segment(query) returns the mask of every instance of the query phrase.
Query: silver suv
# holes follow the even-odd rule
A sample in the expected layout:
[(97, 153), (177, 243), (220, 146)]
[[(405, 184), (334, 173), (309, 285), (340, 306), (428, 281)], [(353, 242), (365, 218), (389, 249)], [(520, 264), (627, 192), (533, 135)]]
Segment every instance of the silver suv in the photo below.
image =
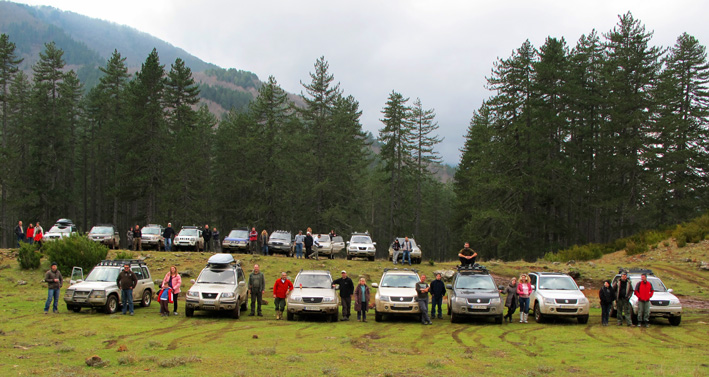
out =
[(118, 275), (126, 263), (130, 264), (131, 269), (137, 276), (138, 282), (133, 291), (133, 302), (139, 302), (141, 307), (148, 307), (151, 303), (154, 290), (154, 284), (147, 266), (142, 260), (104, 260), (94, 267), (84, 281), (82, 267), (73, 267), (69, 288), (65, 291), (64, 300), (68, 309), (78, 313), (83, 307), (102, 309), (107, 314), (115, 313), (122, 304), (120, 300), (120, 291), (116, 283)]
[(325, 315), (328, 321), (336, 322), (338, 317), (339, 305), (339, 297), (332, 285), (332, 278), (330, 272), (325, 270), (301, 270), (296, 277), (294, 283), (294, 289), (290, 294), (287, 300), (287, 320), (293, 320), (295, 315), (307, 315), (312, 314)]
[(375, 299), (375, 321), (381, 322), (385, 314), (399, 315), (412, 314), (420, 314), (418, 303), (416, 300), (417, 294), (415, 287), (418, 282), (420, 282), (420, 278), (416, 270), (404, 269), (389, 269), (385, 269), (379, 284), (373, 282), (372, 287), (377, 288)]
[(216, 311), (229, 311), (232, 317), (238, 319), (242, 310), (246, 310), (248, 294), (244, 273), (240, 265), (231, 254), (220, 253), (212, 256), (208, 259), (207, 265), (201, 272), (195, 283), (188, 291), (186, 297), (185, 313), (186, 317), (192, 317), (195, 310)]
[(448, 314), (451, 315), (451, 323), (459, 322), (464, 316), (479, 317), (492, 317), (498, 325), (503, 322), (503, 310), (504, 308), (499, 291), (504, 287), (496, 287), (495, 282), (493, 278), (485, 267), (476, 264), (475, 266), (458, 266), (458, 272), (454, 278), (453, 283), (447, 285), (448, 293)]
[(374, 261), (375, 257), (376, 249), (376, 243), (372, 241), (372, 240), (368, 232), (363, 233), (353, 233), (351, 236), (350, 241), (347, 242), (346, 251), (347, 249), (347, 255), (346, 259), (350, 260), (355, 257), (366, 257), (370, 261)]
[(577, 285), (573, 278), (563, 273), (535, 272), (529, 274), (530, 282), (533, 288), (533, 291), (530, 297), (530, 306), (534, 313), (535, 320), (539, 323), (543, 322), (546, 317), (556, 316), (557, 317), (576, 317), (579, 324), (587, 324), (589, 317), (589, 312), (590, 306), (589, 301), (582, 292), (585, 287)]
[[(412, 245), (411, 258), (412, 264), (420, 264), (422, 260), (422, 254), (421, 250), (419, 246), (416, 242), (414, 238), (408, 238)], [(388, 249), (388, 260), (392, 261), (393, 257), (393, 242)], [(403, 252), (401, 248), (397, 259), (397, 263), (403, 260)], [(405, 240), (405, 237), (398, 237), (399, 242), (402, 247)]]
[(113, 225), (107, 224), (93, 226), (87, 236), (90, 240), (104, 244), (113, 249), (118, 249), (120, 242), (120, 238), (119, 234), (117, 230)]
[(287, 255), (289, 257), (293, 256), (293, 244), (290, 231), (282, 230), (276, 230), (271, 233), (267, 242), (269, 254), (279, 253)]
[[(647, 277), (647, 281), (651, 283), (653, 288), (654, 293), (650, 300), (650, 317), (662, 317), (667, 318), (672, 327), (680, 325), (682, 312), (683, 309), (679, 299), (673, 293), (673, 289), (667, 289), (661, 280), (655, 276), (652, 270), (644, 269), (631, 269), (628, 273), (628, 277), (631, 282), (633, 289), (641, 280), (641, 274), (645, 273)], [(632, 311), (631, 316), (633, 323), (637, 324), (638, 301), (634, 293), (630, 300)], [(617, 317), (616, 303), (614, 300), (610, 316)], [(613, 284), (621, 278), (620, 272), (614, 277)]]
[(148, 224), (142, 228), (141, 233), (141, 244), (143, 249), (154, 248), (159, 252), (162, 248), (164, 251), (164, 236), (163, 238), (164, 226), (157, 224)]

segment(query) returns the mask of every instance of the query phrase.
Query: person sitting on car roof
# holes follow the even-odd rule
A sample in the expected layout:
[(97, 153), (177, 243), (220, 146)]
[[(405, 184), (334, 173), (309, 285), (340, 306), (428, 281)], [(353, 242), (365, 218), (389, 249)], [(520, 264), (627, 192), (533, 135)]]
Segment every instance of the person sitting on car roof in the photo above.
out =
[(474, 265), (476, 261), (477, 254), (470, 246), (469, 242), (465, 242), (463, 250), (462, 248), (458, 255), (462, 266), (469, 265)]

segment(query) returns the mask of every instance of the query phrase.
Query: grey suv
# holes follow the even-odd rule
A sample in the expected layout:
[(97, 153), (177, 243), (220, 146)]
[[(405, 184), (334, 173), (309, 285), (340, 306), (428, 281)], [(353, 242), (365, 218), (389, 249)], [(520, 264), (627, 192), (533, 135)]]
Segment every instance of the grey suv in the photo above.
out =
[(93, 226), (87, 236), (90, 240), (104, 244), (113, 249), (118, 249), (120, 241), (119, 233), (113, 225), (107, 224)]
[(451, 316), (451, 323), (459, 322), (464, 317), (489, 317), (494, 318), (496, 324), (501, 324), (503, 321), (503, 313), (504, 305), (501, 299), (500, 293), (501, 287), (496, 287), (495, 282), (493, 278), (485, 267), (477, 264), (473, 266), (459, 266), (458, 271), (454, 278), (453, 283), (447, 285), (448, 293), (448, 312)]
[(208, 259), (207, 266), (202, 270), (195, 283), (188, 291), (186, 297), (185, 313), (186, 317), (192, 317), (195, 310), (216, 311), (229, 311), (232, 317), (238, 319), (242, 310), (246, 310), (248, 294), (244, 273), (240, 265), (231, 254), (220, 253), (212, 256)]
[(328, 321), (336, 322), (338, 317), (339, 305), (339, 295), (336, 294), (336, 290), (332, 286), (332, 278), (330, 272), (325, 270), (301, 270), (296, 277), (294, 283), (294, 289), (290, 294), (287, 300), (287, 320), (293, 320), (295, 315), (307, 315), (312, 314), (325, 315)]
[(284, 254), (290, 257), (293, 256), (292, 240), (290, 231), (282, 230), (276, 230), (271, 233), (268, 240), (268, 244), (269, 254), (278, 253)]
[(159, 252), (162, 248), (164, 251), (164, 240), (163, 233), (165, 228), (161, 225), (157, 224), (148, 224), (142, 228), (141, 233), (141, 244), (143, 249), (154, 248)]

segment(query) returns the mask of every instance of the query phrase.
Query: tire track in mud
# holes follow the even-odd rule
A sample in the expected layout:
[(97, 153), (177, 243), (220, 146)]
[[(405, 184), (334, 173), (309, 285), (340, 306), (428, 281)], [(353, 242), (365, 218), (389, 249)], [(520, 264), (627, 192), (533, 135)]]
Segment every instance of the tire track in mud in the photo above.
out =
[[(688, 346), (692, 347), (697, 345), (695, 344), (689, 343), (678, 339), (673, 336), (668, 336), (667, 334), (661, 333), (660, 326), (654, 326), (651, 328), (643, 328), (642, 330), (643, 334), (649, 337), (659, 341), (660, 343), (673, 345), (674, 346), (680, 346), (684, 347)], [(659, 333), (660, 334), (656, 333), (656, 330), (660, 330)]]
[(584, 327), (584, 332), (587, 336), (596, 341), (599, 342), (608, 344), (612, 344), (613, 342), (604, 338), (600, 337), (597, 336), (592, 333), (592, 328), (597, 326), (598, 325), (591, 324), (587, 324), (585, 328)]
[(677, 279), (680, 279), (693, 284), (701, 286), (705, 288), (709, 287), (704, 283), (706, 280), (706, 276), (699, 275), (694, 272), (685, 270), (681, 270), (675, 267), (671, 266), (652, 266), (653, 270), (660, 271), (671, 275)]

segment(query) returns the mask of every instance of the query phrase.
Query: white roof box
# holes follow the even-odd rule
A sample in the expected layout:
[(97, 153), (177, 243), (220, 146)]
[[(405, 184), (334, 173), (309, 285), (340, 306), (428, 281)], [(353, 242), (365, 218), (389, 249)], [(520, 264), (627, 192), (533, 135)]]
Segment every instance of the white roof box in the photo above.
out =
[(208, 263), (211, 264), (230, 264), (236, 262), (231, 254), (224, 253), (220, 253), (212, 256), (208, 259)]

